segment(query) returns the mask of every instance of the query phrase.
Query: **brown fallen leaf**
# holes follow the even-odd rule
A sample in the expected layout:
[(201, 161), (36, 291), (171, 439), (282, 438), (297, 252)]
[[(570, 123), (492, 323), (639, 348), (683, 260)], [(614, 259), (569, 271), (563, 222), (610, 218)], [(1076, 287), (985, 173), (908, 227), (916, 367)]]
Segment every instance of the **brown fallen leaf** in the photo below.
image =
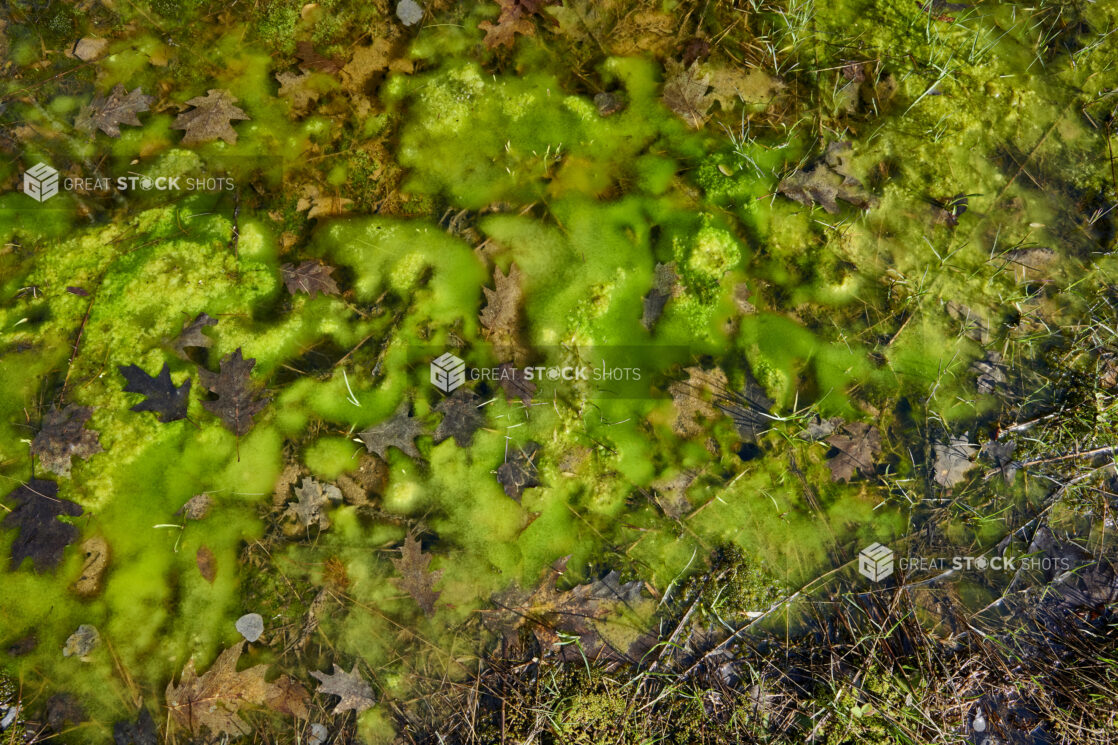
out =
[(214, 340), (202, 333), (204, 328), (217, 325), (218, 321), (204, 312), (198, 315), (190, 322), (184, 326), (182, 332), (172, 345), (181, 357), (186, 357), (185, 349), (190, 347), (207, 348), (212, 346)]
[(95, 536), (85, 541), (80, 545), (85, 557), (80, 576), (73, 586), (75, 593), (83, 597), (91, 597), (97, 595), (100, 591), (104, 574), (107, 568), (110, 556), (109, 545), (103, 537)]
[(297, 498), (296, 502), (288, 506), (284, 513), (284, 518), (294, 521), (304, 529), (316, 526), (321, 530), (327, 530), (332, 523), (324, 509), (342, 501), (342, 493), (336, 486), (322, 483), (312, 477), (306, 477), (294, 492)]
[(301, 292), (309, 295), (313, 298), (320, 294), (336, 295), (340, 290), (331, 275), (335, 268), (310, 259), (297, 265), (288, 263), (281, 266), (281, 271), (285, 285), (290, 294), (294, 295)]
[(95, 96), (90, 103), (82, 108), (75, 122), (75, 127), (91, 134), (99, 129), (107, 135), (114, 137), (120, 137), (120, 124), (142, 126), (137, 113), (149, 111), (151, 103), (156, 99), (152, 96), (143, 94), (142, 88), (138, 87), (127, 93), (123, 84), (117, 84), (108, 96)]
[(211, 584), (215, 581), (217, 569), (217, 563), (216, 558), (211, 549), (204, 545), (200, 545), (196, 552), (196, 565), (201, 575), (207, 582)]
[(391, 580), (396, 586), (409, 594), (426, 615), (433, 615), (440, 592), (435, 590), (434, 586), (442, 576), (442, 570), (430, 570), (429, 566), (432, 556), (423, 552), (420, 543), (413, 534), (409, 533), (400, 549), (401, 557), (391, 559), (400, 576)]
[(740, 101), (749, 104), (761, 104), (770, 102), (786, 85), (782, 81), (758, 68), (713, 67), (709, 71), (709, 80), (711, 88), (710, 96), (719, 103), (722, 110), (729, 111)]
[(331, 674), (311, 670), (311, 675), (321, 682), (316, 692), (320, 694), (338, 696), (340, 700), (335, 706), (333, 712), (338, 715), (352, 709), (357, 715), (373, 706), (375, 702), (374, 694), (370, 685), (362, 677), (357, 674), (357, 662), (349, 673), (335, 663)]
[(302, 187), (296, 206), (296, 211), (307, 211), (307, 219), (313, 219), (319, 217), (329, 217), (344, 214), (353, 203), (352, 199), (344, 198), (336, 193), (328, 194), (322, 192), (316, 185), (308, 184)]
[(177, 686), (171, 680), (165, 691), (167, 707), (174, 722), (194, 735), (199, 735), (205, 727), (213, 734), (234, 737), (249, 734), (253, 728), (238, 715), (243, 709), (250, 706), (264, 706), (277, 712), (304, 718), (308, 716), (307, 706), (309, 695), (305, 689), (287, 675), (282, 675), (270, 684), (264, 679), (269, 665), (260, 664), (238, 672), (237, 663), (242, 653), (245, 641), (223, 651), (205, 674), (198, 676), (192, 658), (185, 666)]
[(668, 76), (663, 86), (662, 101), (671, 110), (679, 116), (691, 127), (695, 129), (701, 128), (707, 119), (708, 113), (715, 99), (714, 95), (707, 93), (710, 87), (711, 75), (701, 73), (698, 63), (694, 63), (686, 69), (677, 63), (669, 63), (667, 70)]
[(375, 453), (383, 460), (387, 460), (387, 452), (390, 447), (395, 447), (411, 457), (419, 459), (421, 455), (414, 443), (415, 438), (422, 434), (422, 426), (419, 420), (409, 415), (409, 403), (405, 400), (390, 419), (368, 428), (358, 434), (370, 453)]
[(349, 91), (362, 94), (366, 85), (374, 76), (387, 70), (389, 67), (392, 44), (387, 38), (377, 38), (369, 45), (357, 48), (349, 61), (341, 70), (342, 85)]
[(80, 60), (87, 62), (94, 61), (105, 55), (109, 45), (109, 41), (103, 38), (89, 37), (83, 37), (76, 42), (71, 52), (72, 56)]
[(525, 489), (539, 485), (538, 474), (538, 467), (536, 460), (541, 446), (535, 442), (528, 442), (522, 447), (510, 447), (506, 459), (496, 470), (497, 479), (508, 497), (520, 502)]
[(186, 101), (187, 105), (195, 108), (178, 115), (171, 125), (172, 129), (185, 130), (182, 145), (193, 145), (221, 139), (230, 144), (236, 144), (238, 135), (231, 125), (233, 120), (249, 120), (250, 118), (243, 110), (236, 106), (237, 99), (224, 89), (210, 89), (205, 96), (199, 96)]
[(865, 190), (860, 181), (850, 173), (847, 153), (850, 149), (850, 143), (834, 142), (828, 146), (823, 157), (817, 160), (809, 167), (796, 171), (782, 179), (777, 188), (778, 192), (791, 199), (809, 207), (817, 204), (833, 215), (840, 211), (837, 200), (841, 199), (861, 209), (868, 209), (876, 205), (877, 199)]
[(933, 448), (935, 457), (933, 477), (936, 483), (948, 489), (952, 488), (962, 481), (968, 472), (977, 465), (974, 461), (975, 454), (978, 450), (978, 446), (972, 444), (966, 436), (957, 437), (953, 436), (943, 443), (936, 443)]
[(344, 66), (343, 62), (325, 56), (317, 52), (311, 41), (301, 41), (296, 43), (296, 56), (299, 61), (299, 67), (303, 69), (327, 73), (334, 73), (340, 71)]
[(208, 515), (212, 506), (212, 499), (209, 494), (205, 493), (196, 494), (184, 504), (175, 514), (182, 517), (186, 520), (202, 520)]
[(518, 35), (534, 35), (535, 29), (530, 17), (537, 14), (545, 6), (550, 4), (549, 0), (497, 0), (501, 10), (497, 22), (485, 21), (478, 24), (478, 28), (486, 33), (484, 42), (489, 49), (500, 47), (511, 47)]
[(876, 469), (875, 461), (881, 449), (881, 434), (878, 428), (863, 422), (852, 422), (843, 425), (841, 429), (826, 440), (838, 452), (826, 462), (832, 473), (832, 480), (846, 482), (859, 473), (868, 476), (872, 475)]
[(245, 436), (254, 424), (253, 417), (267, 406), (269, 398), (261, 393), (252, 385), (250, 374), (255, 364), (255, 358), (244, 360), (240, 347), (220, 362), (220, 372), (216, 374), (204, 369), (199, 368), (199, 378), (205, 388), (218, 395), (217, 400), (203, 402), (203, 407), (212, 414), (219, 417), (227, 428), (238, 436)]
[(288, 101), (293, 113), (299, 116), (306, 114), (321, 95), (319, 91), (309, 85), (313, 73), (305, 72), (298, 74), (287, 72), (280, 72), (274, 76), (280, 84), (278, 95)]
[(85, 459), (103, 451), (97, 432), (85, 429), (85, 425), (92, 414), (92, 408), (69, 404), (63, 410), (53, 409), (44, 416), (41, 429), (36, 435), (31, 445), (31, 452), (39, 457), (41, 466), (50, 472), (69, 479), (72, 465), (71, 458), (75, 456)]
[(495, 289), (482, 287), (487, 303), (479, 314), (479, 319), (485, 330), (485, 336), (499, 351), (505, 359), (517, 362), (527, 354), (520, 341), (521, 305), (523, 294), (520, 269), (515, 264), (511, 264), (507, 273), (503, 275), (499, 268), (494, 269), (493, 279)]

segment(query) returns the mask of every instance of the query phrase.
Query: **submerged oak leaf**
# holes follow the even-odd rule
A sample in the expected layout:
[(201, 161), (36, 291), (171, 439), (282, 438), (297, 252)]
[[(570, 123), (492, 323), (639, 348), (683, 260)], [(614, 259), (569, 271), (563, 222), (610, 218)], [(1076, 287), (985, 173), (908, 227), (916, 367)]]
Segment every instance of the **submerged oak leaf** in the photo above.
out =
[(268, 664), (260, 664), (237, 672), (237, 664), (246, 643), (242, 641), (222, 652), (204, 675), (197, 675), (193, 659), (188, 661), (176, 686), (173, 680), (169, 682), (165, 692), (167, 707), (175, 723), (195, 735), (200, 734), (203, 728), (208, 728), (212, 734), (236, 737), (250, 733), (253, 728), (238, 714), (247, 706), (264, 706), (277, 712), (306, 719), (309, 696), (306, 690), (287, 675), (282, 675), (270, 684), (265, 680)]
[(498, 367), (500, 372), (499, 383), (505, 394), (507, 401), (511, 401), (515, 398), (519, 398), (525, 406), (529, 405), (537, 391), (537, 385), (526, 378), (525, 371), (509, 363), (503, 363)]
[(710, 85), (710, 75), (701, 73), (697, 62), (686, 68), (678, 64), (669, 65), (669, 75), (664, 84), (661, 98), (664, 104), (687, 123), (691, 127), (697, 129), (703, 126), (715, 99), (714, 95), (709, 93)]
[(138, 87), (128, 92), (123, 84), (118, 83), (107, 96), (95, 96), (90, 103), (82, 108), (75, 122), (76, 128), (91, 134), (99, 129), (107, 135), (118, 138), (121, 134), (120, 125), (125, 124), (135, 126), (142, 126), (137, 113), (149, 111), (151, 103), (156, 99), (152, 96), (143, 94), (142, 88)]
[(857, 474), (872, 475), (875, 470), (875, 460), (881, 449), (881, 434), (878, 428), (863, 422), (852, 422), (843, 425), (839, 431), (827, 438), (826, 442), (838, 452), (826, 462), (832, 473), (832, 480), (836, 482), (847, 482)]
[(554, 563), (538, 587), (528, 594), (515, 589), (497, 595), (497, 605), (512, 611), (515, 616), (514, 627), (529, 627), (544, 646), (559, 647), (563, 636), (578, 636), (579, 648), (571, 653), (593, 657), (610, 654), (624, 656), (629, 650), (616, 648), (599, 633), (610, 617), (615, 617), (626, 608), (640, 602), (643, 586), (641, 581), (621, 582), (619, 572), (611, 571), (601, 578), (574, 587), (566, 591), (558, 590), (558, 580), (566, 571), (569, 556)]
[(474, 392), (464, 388), (459, 388), (450, 396), (443, 399), (434, 410), (444, 415), (433, 436), (437, 445), (452, 436), (459, 447), (470, 447), (475, 431), (484, 425), (486, 419), (480, 408), (480, 399)]
[(316, 692), (320, 694), (338, 696), (340, 700), (334, 707), (334, 713), (339, 714), (351, 709), (358, 714), (372, 707), (375, 703), (374, 693), (367, 681), (357, 674), (357, 663), (354, 663), (353, 669), (348, 673), (335, 663), (331, 674), (311, 670), (311, 676), (319, 680), (320, 684)]
[(132, 411), (139, 412), (150, 411), (157, 414), (160, 421), (166, 423), (186, 418), (191, 382), (189, 378), (180, 386), (176, 387), (171, 380), (169, 364), (165, 363), (157, 376), (150, 376), (141, 368), (134, 364), (118, 367), (119, 371), (126, 381), (124, 392), (139, 393), (147, 397), (145, 400), (131, 407)]
[(207, 348), (212, 346), (214, 340), (202, 333), (204, 328), (216, 325), (218, 321), (204, 312), (198, 315), (191, 321), (183, 327), (182, 331), (173, 345), (180, 356), (186, 357), (185, 349), (189, 347)]
[(238, 436), (246, 435), (254, 424), (253, 417), (267, 406), (269, 399), (256, 390), (251, 383), (250, 373), (255, 364), (255, 357), (245, 360), (242, 355), (242, 350), (240, 347), (221, 361), (219, 374), (203, 369), (199, 369), (199, 377), (204, 387), (219, 397), (215, 400), (203, 402), (203, 408), (221, 419), (224, 425)]
[(413, 458), (421, 458), (420, 454), (414, 443), (415, 438), (422, 434), (422, 426), (418, 419), (411, 416), (408, 411), (408, 404), (405, 400), (391, 418), (379, 424), (370, 427), (359, 433), (359, 436), (364, 443), (368, 452), (377, 454), (382, 460), (387, 460), (387, 452), (390, 447), (395, 447)]
[(822, 158), (817, 159), (810, 167), (795, 171), (782, 179), (777, 188), (779, 193), (808, 207), (818, 204), (831, 214), (837, 214), (840, 210), (837, 200), (841, 199), (861, 209), (868, 209), (876, 204), (876, 198), (864, 190), (860, 181), (851, 174), (847, 160), (850, 143), (834, 142), (828, 146)]
[(199, 144), (219, 139), (231, 144), (237, 143), (237, 134), (230, 123), (235, 120), (249, 120), (250, 118), (243, 110), (236, 106), (237, 99), (224, 89), (210, 89), (205, 96), (199, 96), (191, 99), (186, 102), (192, 109), (178, 115), (171, 125), (172, 129), (185, 130), (182, 145)]
[(478, 24), (478, 28), (486, 33), (484, 42), (489, 49), (500, 47), (511, 47), (518, 35), (534, 35), (535, 29), (530, 17), (540, 12), (544, 6), (551, 4), (546, 0), (498, 0), (501, 10), (497, 22), (485, 21)]
[(946, 443), (938, 443), (933, 446), (935, 456), (933, 477), (936, 483), (946, 488), (950, 489), (963, 480), (967, 472), (971, 470), (976, 465), (973, 459), (978, 447), (970, 442), (966, 436), (950, 437)]
[(537, 477), (538, 469), (535, 459), (540, 449), (540, 444), (533, 442), (528, 442), (522, 447), (513, 447), (506, 457), (505, 462), (500, 465), (496, 472), (498, 481), (502, 486), (507, 496), (519, 502), (525, 489), (540, 485)]
[(11, 570), (17, 570), (25, 558), (30, 558), (35, 572), (42, 573), (54, 568), (61, 562), (65, 548), (77, 539), (79, 532), (76, 526), (58, 520), (62, 516), (75, 517), (83, 514), (83, 508), (76, 503), (57, 497), (58, 483), (43, 479), (33, 479), (11, 491), (7, 498), (15, 502), (15, 506), (0, 522), (0, 526), (18, 529), (18, 533), (11, 546)]
[(301, 292), (310, 295), (313, 299), (318, 293), (334, 295), (339, 293), (339, 289), (331, 274), (335, 268), (309, 259), (297, 265), (289, 263), (280, 266), (285, 285), (290, 294), (294, 295)]
[(401, 576), (391, 580), (396, 586), (409, 594), (426, 615), (431, 615), (435, 609), (435, 604), (441, 592), (434, 590), (434, 585), (442, 577), (442, 570), (429, 570), (431, 555), (423, 553), (420, 542), (413, 534), (409, 533), (400, 549), (401, 554), (400, 558), (393, 558), (392, 562)]
[(84, 428), (92, 413), (92, 408), (69, 404), (63, 410), (53, 409), (44, 416), (41, 429), (31, 443), (31, 453), (39, 456), (41, 465), (47, 470), (62, 477), (69, 477), (71, 470), (71, 457), (76, 456), (85, 459), (103, 451), (96, 432)]
[(295, 503), (289, 504), (284, 514), (286, 518), (295, 520), (305, 529), (316, 525), (321, 531), (330, 528), (331, 522), (324, 509), (334, 503), (340, 503), (344, 497), (336, 485), (323, 484), (312, 477), (306, 477), (294, 491), (297, 498)]
[(483, 287), (486, 305), (479, 313), (479, 320), (485, 330), (485, 336), (500, 353), (518, 363), (525, 353), (520, 342), (521, 305), (523, 294), (520, 268), (515, 264), (511, 264), (507, 273), (503, 274), (498, 267), (493, 270), (494, 289)]

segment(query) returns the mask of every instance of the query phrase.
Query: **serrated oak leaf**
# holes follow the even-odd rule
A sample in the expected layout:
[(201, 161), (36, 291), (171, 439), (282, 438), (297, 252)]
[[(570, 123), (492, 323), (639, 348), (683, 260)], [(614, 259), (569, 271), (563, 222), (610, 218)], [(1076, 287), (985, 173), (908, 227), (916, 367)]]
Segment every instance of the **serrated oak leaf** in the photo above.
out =
[(442, 570), (430, 571), (429, 566), (432, 557), (428, 554), (423, 553), (420, 542), (409, 532), (400, 550), (401, 554), (400, 558), (393, 558), (392, 562), (401, 576), (391, 580), (396, 586), (405, 591), (413, 598), (426, 615), (431, 615), (435, 609), (435, 604), (441, 592), (434, 590), (434, 585), (442, 577)]
[(158, 376), (150, 376), (141, 368), (134, 364), (118, 367), (119, 371), (126, 381), (124, 392), (139, 393), (147, 397), (146, 400), (131, 407), (132, 411), (139, 412), (150, 411), (157, 414), (160, 421), (166, 423), (186, 418), (191, 382), (189, 378), (179, 387), (175, 387), (171, 379), (169, 365), (165, 362)]
[(374, 693), (370, 685), (357, 674), (357, 663), (349, 673), (334, 663), (332, 675), (323, 672), (311, 671), (311, 675), (321, 682), (316, 692), (320, 694), (338, 696), (340, 700), (335, 706), (333, 710), (335, 714), (343, 713), (348, 710), (352, 710), (358, 714), (372, 707), (375, 703)]
[(14, 508), (0, 521), (0, 525), (20, 531), (11, 546), (11, 560), (10, 567), (14, 572), (27, 557), (32, 560), (34, 571), (41, 573), (54, 568), (61, 562), (65, 547), (77, 539), (79, 532), (75, 526), (57, 520), (61, 516), (75, 517), (84, 513), (82, 507), (70, 501), (57, 497), (58, 484), (49, 480), (33, 479), (13, 490), (6, 498), (16, 503)]
[(511, 447), (505, 461), (497, 468), (497, 479), (502, 486), (507, 496), (519, 502), (525, 489), (536, 486), (540, 483), (537, 478), (538, 468), (535, 460), (540, 448), (539, 444), (532, 442), (527, 442), (524, 447)]
[(390, 419), (366, 429), (358, 434), (368, 451), (376, 454), (383, 460), (387, 460), (387, 452), (390, 447), (395, 447), (413, 458), (421, 458), (420, 454), (414, 443), (415, 438), (422, 434), (422, 424), (408, 413), (408, 404), (405, 400)]
[(207, 348), (212, 346), (213, 340), (203, 333), (203, 329), (210, 326), (214, 326), (219, 322), (204, 312), (198, 315), (190, 322), (184, 326), (182, 331), (173, 345), (179, 355), (185, 357), (185, 349), (189, 347)]
[(453, 437), (458, 447), (470, 447), (475, 430), (484, 425), (486, 418), (480, 407), (481, 400), (474, 392), (464, 388), (459, 388), (451, 395), (440, 402), (434, 410), (444, 415), (434, 434), (436, 444)]
[(199, 378), (203, 386), (218, 396), (217, 400), (203, 401), (203, 408), (221, 419), (224, 425), (238, 436), (246, 435), (254, 424), (253, 417), (266, 407), (269, 400), (267, 396), (260, 394), (251, 383), (250, 373), (255, 364), (255, 358), (245, 360), (242, 355), (242, 350), (239, 348), (220, 362), (220, 372), (216, 374), (204, 369), (199, 369)]
[(331, 274), (335, 268), (312, 260), (301, 262), (298, 266), (290, 263), (282, 265), (281, 270), (285, 285), (290, 294), (294, 295), (301, 292), (310, 295), (313, 299), (318, 293), (334, 295), (339, 293), (339, 289)]
[(846, 482), (859, 473), (869, 476), (873, 474), (875, 469), (875, 460), (881, 449), (881, 435), (879, 429), (863, 422), (853, 422), (843, 425), (841, 429), (827, 438), (826, 442), (838, 452), (826, 462), (832, 473), (832, 480)]

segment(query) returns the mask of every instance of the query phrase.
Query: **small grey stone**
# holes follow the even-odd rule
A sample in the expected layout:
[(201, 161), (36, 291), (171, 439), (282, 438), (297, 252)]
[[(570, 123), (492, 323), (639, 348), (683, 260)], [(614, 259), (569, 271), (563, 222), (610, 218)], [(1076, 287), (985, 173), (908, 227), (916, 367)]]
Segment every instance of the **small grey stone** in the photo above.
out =
[(237, 620), (235, 625), (237, 629), (248, 642), (255, 642), (262, 636), (264, 629), (264, 624), (262, 616), (256, 613), (249, 613), (241, 617)]
[(310, 733), (308, 739), (308, 745), (322, 745), (326, 740), (329, 734), (329, 731), (325, 725), (315, 722), (310, 725)]
[(424, 12), (422, 7), (414, 0), (401, 0), (397, 5), (396, 12), (397, 16), (405, 26), (411, 26), (416, 24), (422, 19)]

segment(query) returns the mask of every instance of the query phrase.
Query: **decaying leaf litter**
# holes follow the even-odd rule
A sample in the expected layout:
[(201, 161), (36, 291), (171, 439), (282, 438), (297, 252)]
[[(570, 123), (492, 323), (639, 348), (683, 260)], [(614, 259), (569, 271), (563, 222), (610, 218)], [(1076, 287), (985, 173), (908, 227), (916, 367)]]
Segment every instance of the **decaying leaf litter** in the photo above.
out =
[[(259, 734), (283, 740), (430, 738), (494, 742), (545, 736), (561, 741), (922, 741), (967, 736), (981, 720), (1001, 739), (1023, 731), (1053, 741), (1109, 741), (1110, 637), (1114, 301), (1110, 287), (1114, 192), (1111, 8), (758, 4), (747, 13), (718, 5), (507, 1), (496, 4), (215, 8), (205, 3), (69, 6), (14, 3), (0, 15), (5, 193), (1, 197), (0, 467), (7, 478), (0, 670), (21, 688), (0, 691), (3, 732), (93, 743)], [(160, 200), (139, 192), (58, 194), (52, 213), (28, 210), (20, 173), (40, 161), (70, 177), (222, 175), (234, 185)], [(857, 551), (878, 540), (900, 555), (1040, 556), (1070, 562), (1071, 573), (896, 573), (880, 586), (857, 574)], [(628, 400), (616, 385), (556, 385), (524, 376), (525, 366), (602, 363), (595, 350), (638, 344), (649, 395)], [(419, 347), (503, 371), (498, 380), (438, 390)], [(991, 682), (1007, 667), (1032, 681), (1031, 694)], [(798, 682), (769, 673), (797, 660)]]

